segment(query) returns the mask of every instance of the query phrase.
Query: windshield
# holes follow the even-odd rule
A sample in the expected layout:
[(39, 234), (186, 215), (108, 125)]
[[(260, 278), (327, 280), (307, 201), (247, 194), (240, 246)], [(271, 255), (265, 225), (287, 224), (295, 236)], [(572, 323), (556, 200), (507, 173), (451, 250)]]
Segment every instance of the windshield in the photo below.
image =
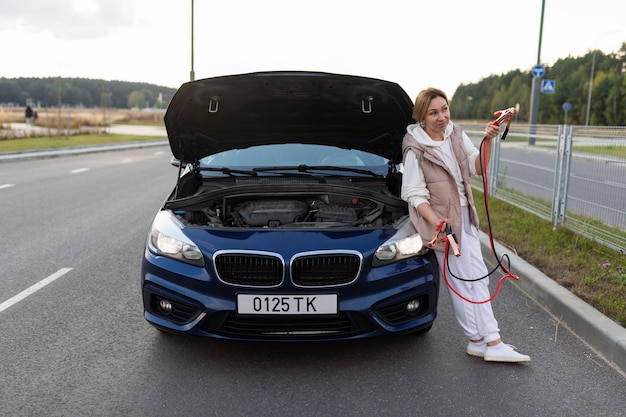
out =
[(252, 170), (253, 168), (272, 167), (296, 167), (304, 165), (312, 167), (361, 168), (384, 176), (387, 172), (389, 159), (377, 155), (354, 149), (346, 149), (330, 146), (306, 144), (271, 144), (227, 151), (208, 156), (200, 160), (200, 168), (223, 168)]

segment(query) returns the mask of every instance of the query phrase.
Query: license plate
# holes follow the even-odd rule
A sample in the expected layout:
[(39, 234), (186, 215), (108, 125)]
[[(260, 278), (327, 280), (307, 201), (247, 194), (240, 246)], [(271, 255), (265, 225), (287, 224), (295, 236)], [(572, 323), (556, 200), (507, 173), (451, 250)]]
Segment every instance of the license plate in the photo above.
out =
[(237, 313), (242, 314), (291, 314), (304, 315), (327, 314), (336, 314), (338, 310), (338, 294), (308, 295), (270, 295), (248, 294), (237, 294)]

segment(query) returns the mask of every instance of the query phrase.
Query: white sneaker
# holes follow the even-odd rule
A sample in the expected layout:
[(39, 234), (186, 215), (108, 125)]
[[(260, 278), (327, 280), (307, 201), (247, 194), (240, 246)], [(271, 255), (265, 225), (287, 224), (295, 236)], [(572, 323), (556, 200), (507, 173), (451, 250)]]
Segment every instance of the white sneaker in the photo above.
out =
[(530, 361), (530, 357), (526, 355), (521, 354), (517, 352), (515, 347), (511, 345), (505, 344), (503, 345), (505, 346), (495, 345), (500, 347), (496, 349), (495, 346), (487, 346), (484, 356), (484, 361), (503, 362), (526, 362)]
[(478, 344), (471, 341), (467, 344), (466, 353), (469, 355), (484, 358), (487, 347), (486, 343)]

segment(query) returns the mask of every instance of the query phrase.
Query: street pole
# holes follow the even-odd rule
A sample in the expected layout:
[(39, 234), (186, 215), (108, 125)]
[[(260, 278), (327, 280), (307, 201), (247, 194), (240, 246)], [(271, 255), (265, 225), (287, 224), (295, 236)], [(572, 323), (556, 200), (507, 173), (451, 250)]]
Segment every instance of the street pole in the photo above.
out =
[[(541, 78), (538, 76), (534, 76), (532, 81), (531, 100), (530, 125), (530, 133), (528, 141), (529, 145), (535, 145), (535, 136), (536, 126), (538, 122), (540, 88)], [(540, 60), (541, 52), (542, 38), (545, 4), (545, 0), (542, 0), (542, 4), (540, 25), (539, 40), (536, 66), (541, 66), (541, 58)]]
[(591, 71), (590, 76), (587, 105), (586, 112), (585, 126), (587, 127), (589, 125), (590, 113), (591, 102), (593, 83), (594, 74), (596, 57), (596, 50), (594, 49), (593, 53)]
[(194, 81), (195, 79), (194, 64), (194, 0), (191, 0), (191, 64), (190, 77), (190, 81)]

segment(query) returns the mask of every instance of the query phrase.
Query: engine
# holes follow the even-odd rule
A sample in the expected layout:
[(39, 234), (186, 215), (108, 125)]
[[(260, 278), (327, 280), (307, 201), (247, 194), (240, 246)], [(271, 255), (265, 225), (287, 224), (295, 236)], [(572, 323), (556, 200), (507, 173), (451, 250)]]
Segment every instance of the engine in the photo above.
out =
[(290, 199), (280, 198), (238, 199), (221, 201), (217, 204), (209, 204), (201, 210), (187, 211), (179, 210), (175, 212), (186, 225), (217, 227), (259, 228), (319, 228), (342, 227), (379, 227), (389, 225), (404, 215), (407, 211), (401, 209), (391, 210), (383, 204), (369, 199), (355, 198), (343, 198), (336, 196), (332, 199), (326, 196), (322, 198), (296, 198)]

